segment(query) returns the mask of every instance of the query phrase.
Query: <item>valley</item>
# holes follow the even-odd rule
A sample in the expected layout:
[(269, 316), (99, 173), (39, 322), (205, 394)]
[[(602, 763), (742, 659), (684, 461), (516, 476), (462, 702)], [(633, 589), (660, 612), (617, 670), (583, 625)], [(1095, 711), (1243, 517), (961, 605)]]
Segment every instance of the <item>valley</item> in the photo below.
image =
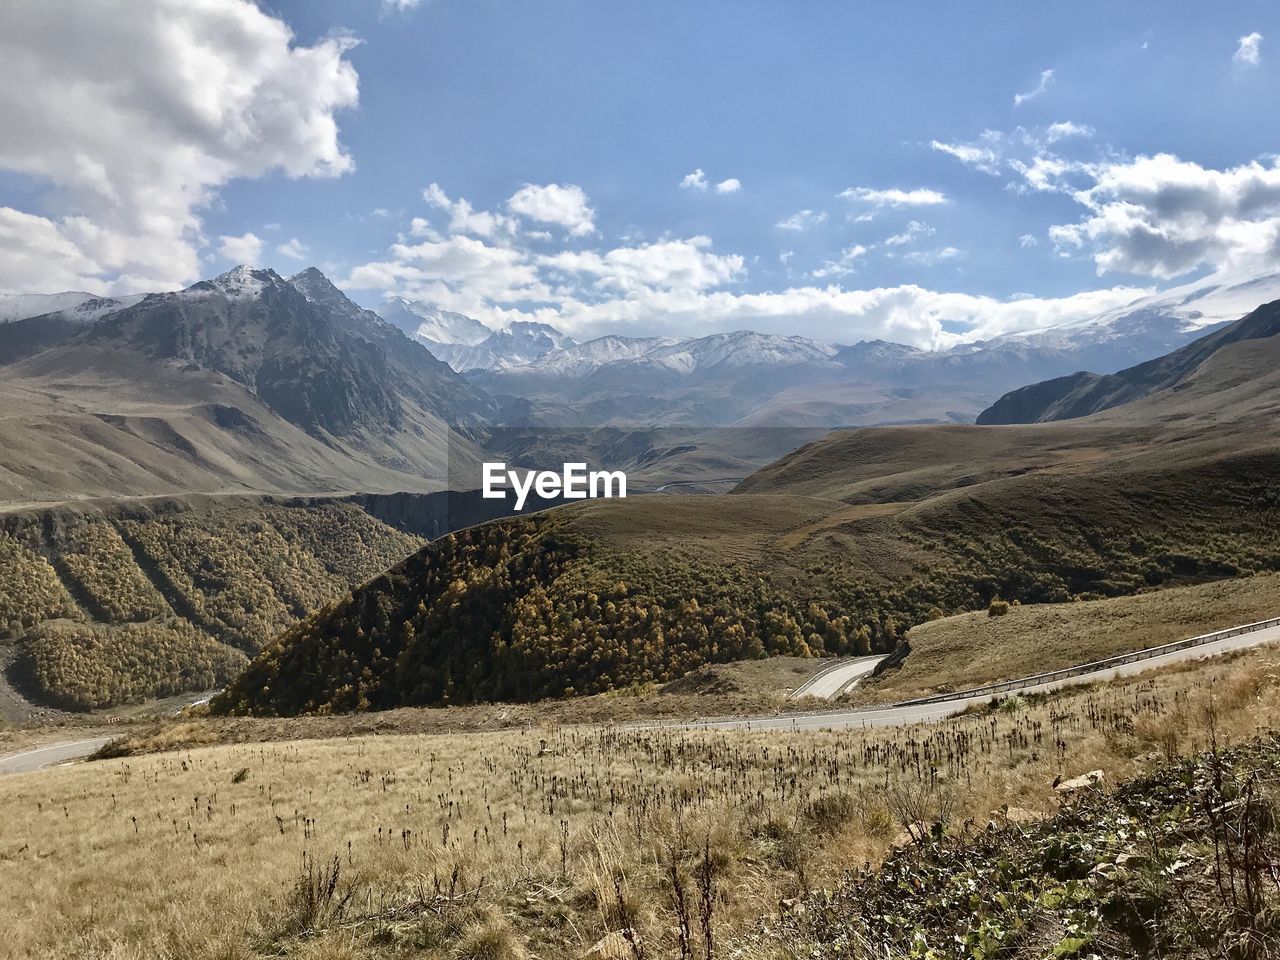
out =
[[(1256, 781), (1275, 749), (1262, 731), (1280, 722), (1271, 630), (1038, 689), (907, 708), (893, 704), (1096, 660), (1276, 615), (1280, 525), (1277, 345), (1268, 304), (1157, 365), (1176, 371), (1144, 395), (1083, 417), (1027, 424), (936, 423), (853, 429), (747, 426), (541, 428), (458, 424), (465, 452), (549, 464), (574, 452), (632, 466), (628, 498), (539, 504), (528, 516), (455, 483), (472, 468), (448, 462), (443, 489), (266, 491), (63, 498), (59, 504), (10, 502), (0, 514), (0, 570), (10, 690), (0, 798), (25, 815), (0, 828), (0, 853), (19, 886), (0, 891), (0, 914), (15, 922), (14, 956), (113, 951), (122, 955), (371, 957), (590, 957), (680, 956), (696, 932), (701, 954), (773, 960), (797, 948), (838, 957), (845, 927), (885, 938), (986, 935), (993, 917), (1119, 952), (1148, 936), (1094, 885), (1031, 905), (907, 915), (889, 928), (860, 905), (905, 874), (926, 897), (941, 899), (998, 845), (1015, 859), (984, 868), (993, 890), (1059, 889), (1064, 875), (1034, 857), (1061, 829), (1109, 838), (1116, 802), (1177, 821), (1193, 871), (1159, 894), (1164, 947), (1188, 957), (1223, 929), (1268, 930), (1261, 911), (1207, 923), (1178, 898), (1226, 896), (1202, 883), (1219, 829), (1160, 803), (1190, 764), (1225, 777), (1214, 798)], [(871, 654), (885, 659), (835, 701), (789, 696), (829, 665)], [(379, 454), (311, 423), (299, 431), (367, 466)], [(1105, 838), (1061, 869), (1096, 871), (1120, 856)], [(178, 889), (188, 905), (179, 927), (163, 905)], [(1119, 891), (1143, 890), (1142, 875), (1115, 874)], [(208, 356), (174, 378), (203, 377)], [(48, 349), (16, 364), (52, 363)]]
[(541, 3), (452, 0), (0, 0), (0, 960), (1272, 960), (1280, 956), (1280, 154), (1275, 141), (1280, 5), (1129, 4)]

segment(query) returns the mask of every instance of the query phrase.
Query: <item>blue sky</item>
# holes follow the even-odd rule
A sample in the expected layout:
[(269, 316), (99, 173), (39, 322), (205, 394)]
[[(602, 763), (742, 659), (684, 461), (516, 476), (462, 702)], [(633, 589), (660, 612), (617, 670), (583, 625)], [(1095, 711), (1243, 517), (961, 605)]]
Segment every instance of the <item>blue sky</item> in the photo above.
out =
[[(67, 263), (48, 274), (110, 289), (195, 278), (250, 258), (284, 271), (315, 262), (367, 305), (392, 292), (427, 298), (495, 324), (522, 318), (547, 320), (577, 333), (697, 333), (745, 327), (845, 341), (878, 334), (924, 344), (1077, 318), (1153, 289), (1217, 271), (1273, 270), (1280, 247), (1280, 172), (1275, 167), (1280, 15), (1274, 3), (969, 4), (427, 0), (312, 0), (272, 3), (246, 16), (247, 0), (204, 0), (245, 36), (195, 23), (175, 59), (222, 58), (234, 64), (217, 132), (200, 131), (194, 148), (212, 156), (173, 176), (171, 225), (184, 254), (168, 267), (160, 240), (98, 196), (80, 165), (1, 150), (0, 207), (49, 222), (49, 244)], [(203, 110), (206, 91), (129, 101), (128, 110), (163, 109), (145, 131), (173, 126), (154, 153), (180, 157), (191, 147), (180, 110)], [(77, 217), (95, 219), (154, 255), (134, 261), (94, 249)], [(61, 145), (101, 163), (114, 184), (109, 145), (86, 134)], [(233, 87), (237, 73), (262, 93), (246, 100)], [(299, 117), (276, 116), (282, 94), (298, 104)], [(174, 0), (138, 0), (177, 18)], [(246, 143), (236, 124), (275, 144)], [(103, 41), (101, 24), (88, 23), (88, 40)]]

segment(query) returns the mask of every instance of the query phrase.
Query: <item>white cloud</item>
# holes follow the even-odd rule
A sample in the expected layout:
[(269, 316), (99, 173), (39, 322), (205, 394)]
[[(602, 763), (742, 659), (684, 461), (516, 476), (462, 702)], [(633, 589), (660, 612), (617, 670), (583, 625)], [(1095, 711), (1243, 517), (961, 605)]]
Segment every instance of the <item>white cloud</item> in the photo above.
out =
[(844, 276), (856, 270), (858, 261), (869, 251), (869, 247), (859, 244), (855, 244), (841, 251), (838, 259), (825, 261), (822, 266), (812, 271), (811, 276), (816, 279), (820, 279)]
[(742, 184), (738, 178), (729, 178), (719, 182), (715, 186), (715, 192), (719, 194), (727, 194), (739, 192), (742, 188)]
[(976, 144), (950, 143), (934, 140), (929, 144), (933, 150), (947, 154), (959, 160), (966, 165), (986, 173), (997, 174), (1001, 171), (1000, 157), (991, 146)]
[(887, 246), (899, 246), (911, 243), (922, 237), (930, 236), (936, 231), (932, 227), (919, 221), (910, 221), (901, 233), (887, 237), (883, 242)]
[(688, 174), (680, 181), (679, 186), (682, 189), (692, 189), (705, 192), (708, 188), (708, 182), (702, 168), (698, 168)]
[(1238, 46), (1233, 56), (1235, 62), (1248, 66), (1257, 66), (1261, 61), (1260, 45), (1264, 37), (1256, 31), (1239, 38)]
[(573, 236), (585, 236), (595, 233), (594, 217), (596, 212), (589, 205), (587, 196), (580, 186), (572, 184), (556, 184), (540, 185), (526, 184), (507, 200), (507, 207), (511, 212), (537, 222), (553, 224), (564, 228)]
[(448, 232), (452, 234), (468, 234), (488, 238), (513, 235), (519, 230), (516, 219), (497, 213), (475, 210), (467, 199), (452, 200), (437, 183), (432, 182), (423, 191), (423, 198), (430, 206), (449, 213)]
[(662, 241), (633, 247), (619, 247), (604, 253), (567, 251), (539, 259), (542, 265), (566, 273), (591, 275), (599, 288), (631, 293), (649, 289), (675, 289), (699, 291), (723, 285), (739, 276), (743, 270), (743, 257), (736, 255), (717, 255), (710, 252), (711, 242), (705, 235), (685, 240)]
[(1095, 132), (1092, 127), (1084, 124), (1078, 124), (1071, 121), (1062, 121), (1050, 124), (1046, 129), (1046, 140), (1051, 143), (1070, 137), (1091, 138)]
[(392, 245), (387, 258), (357, 266), (342, 285), (353, 289), (400, 293), (415, 299), (423, 299), (482, 318), (494, 314), (498, 306), (529, 301), (548, 302), (554, 294), (542, 281), (537, 268), (522, 251), (508, 247), (491, 245), (478, 238), (455, 235), (444, 239), (429, 240), (416, 244), (400, 242)]
[(1081, 222), (1051, 227), (1050, 236), (1062, 249), (1090, 251), (1100, 273), (1122, 271), (1170, 280), (1202, 267), (1272, 270), (1280, 260), (1280, 161), (1273, 158), (1268, 166), (1258, 161), (1219, 171), (1165, 153), (1097, 165), (1092, 185), (1071, 195), (1090, 212)]
[(874, 189), (865, 187), (847, 188), (839, 194), (840, 197), (867, 203), (877, 207), (927, 206), (944, 204), (949, 201), (944, 194), (936, 190), (921, 188), (906, 190), (896, 188), (884, 189)]
[(1041, 72), (1037, 85), (1029, 91), (1016, 93), (1014, 97), (1014, 102), (1015, 106), (1019, 106), (1024, 103), (1043, 95), (1047, 90), (1049, 85), (1054, 78), (1054, 69), (1046, 69)]
[(302, 261), (307, 258), (309, 251), (308, 247), (295, 237), (282, 244), (277, 247), (277, 252), (282, 255), (291, 259)]
[(413, 217), (410, 222), (409, 235), (415, 238), (427, 238), (435, 240), (441, 239), (440, 235), (431, 225), (427, 219), (420, 217)]
[(254, 266), (260, 264), (265, 242), (253, 233), (248, 232), (239, 236), (223, 236), (219, 238), (218, 256), (237, 265), (246, 264)]
[(65, 235), (56, 221), (0, 206), (0, 291), (44, 292), (81, 289), (90, 285), (86, 280), (103, 272), (100, 264), (89, 258), (79, 246)]
[(818, 212), (808, 209), (804, 209), (777, 223), (776, 227), (783, 230), (800, 232), (823, 223), (827, 220), (827, 212)]
[[(734, 293), (720, 290), (704, 291), (646, 290), (632, 297), (589, 303), (570, 301), (560, 303), (556, 309), (535, 315), (580, 337), (625, 332), (689, 335), (740, 329), (804, 336), (838, 342), (882, 338), (923, 347), (938, 347), (1095, 317), (1154, 291), (1122, 287), (1086, 292), (1063, 298), (1022, 298), (1005, 300), (968, 294), (933, 291), (914, 285), (849, 290), (836, 285), (806, 286), (761, 293)], [(964, 327), (964, 333), (948, 332)]]
[(1030, 233), (1025, 233), (1019, 237), (1019, 246), (1024, 249), (1032, 248), (1038, 246), (1038, 240), (1036, 236)]
[(944, 261), (955, 259), (964, 254), (959, 248), (952, 246), (946, 246), (926, 251), (912, 251), (903, 255), (903, 259), (914, 264), (929, 265)]
[[(1005, 299), (932, 291), (913, 285), (868, 289), (845, 289), (836, 282), (764, 292), (744, 292), (730, 288), (747, 276), (742, 256), (716, 253), (707, 237), (630, 244), (603, 251), (564, 251), (547, 255), (459, 235), (418, 243), (395, 242), (385, 258), (356, 267), (342, 286), (425, 299), (499, 326), (517, 319), (548, 322), (580, 338), (616, 333), (692, 335), (746, 328), (846, 342), (875, 336), (930, 348), (1092, 317), (1153, 291), (1121, 287), (1054, 299), (1030, 298)], [(852, 270), (868, 250), (856, 244), (816, 271), (820, 280), (834, 279)], [(935, 260), (958, 256), (960, 251), (945, 247), (929, 253)], [(785, 265), (792, 257), (784, 250), (778, 258)]]
[[(199, 213), (228, 181), (279, 170), (292, 177), (340, 175), (354, 166), (338, 140), (336, 113), (357, 103), (357, 75), (345, 57), (354, 41), (334, 36), (309, 46), (296, 45), (288, 27), (248, 0), (135, 0), (126, 4), (85, 4), (67, 0), (9, 5), (0, 42), (0, 168), (51, 186), (46, 213), (37, 217), (48, 264), (6, 244), (0, 250), (0, 289), (31, 290), (70, 286), (95, 291), (178, 286), (199, 276), (202, 222)], [(4, 210), (6, 223), (16, 222), (25, 211)]]

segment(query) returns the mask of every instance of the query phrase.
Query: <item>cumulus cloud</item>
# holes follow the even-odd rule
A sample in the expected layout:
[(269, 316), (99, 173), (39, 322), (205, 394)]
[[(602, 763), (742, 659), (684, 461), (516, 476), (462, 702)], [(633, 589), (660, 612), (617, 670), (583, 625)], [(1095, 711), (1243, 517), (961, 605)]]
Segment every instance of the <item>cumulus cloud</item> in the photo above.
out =
[(526, 184), (507, 200), (507, 207), (511, 212), (537, 222), (550, 224), (562, 227), (572, 236), (585, 236), (595, 233), (595, 212), (589, 205), (587, 196), (580, 186), (572, 184), (556, 184), (540, 185)]
[(801, 232), (809, 229), (814, 226), (824, 223), (828, 218), (826, 212), (817, 212), (805, 208), (775, 224), (778, 229), (797, 232)]
[(295, 237), (278, 246), (276, 251), (280, 254), (291, 259), (301, 261), (306, 259), (309, 252), (309, 248)]
[(718, 255), (710, 252), (711, 240), (704, 235), (685, 240), (671, 240), (631, 247), (618, 247), (605, 253), (568, 251), (540, 258), (541, 265), (566, 273), (590, 275), (599, 288), (629, 293), (653, 289), (699, 291), (720, 286), (736, 278), (743, 271), (744, 259), (737, 255)]
[(742, 188), (741, 181), (737, 178), (727, 178), (712, 185), (701, 167), (683, 177), (679, 183), (680, 189), (704, 192), (713, 188), (717, 194), (729, 194), (739, 192)]
[(495, 305), (553, 300), (553, 294), (526, 253), (512, 247), (492, 245), (476, 237), (456, 235), (445, 238), (415, 243), (398, 242), (392, 245), (386, 258), (357, 266), (342, 285), (354, 289), (401, 293), (415, 299), (423, 299), (482, 318), (495, 314)]
[(706, 191), (709, 185), (704, 172), (701, 168), (697, 168), (692, 172), (688, 174), (680, 181), (679, 186), (682, 189), (691, 189), (701, 191)]
[(662, 331), (681, 335), (748, 329), (843, 342), (879, 338), (926, 347), (937, 347), (1091, 318), (1154, 291), (1123, 287), (1087, 292), (1064, 298), (998, 298), (934, 291), (914, 285), (849, 290), (834, 284), (826, 286), (811, 285), (761, 293), (737, 293), (728, 291), (646, 290), (632, 297), (590, 303), (566, 302), (538, 317), (582, 337), (631, 329), (648, 333)]
[(854, 187), (841, 191), (839, 197), (866, 203), (879, 207), (927, 206), (945, 204), (948, 200), (945, 194), (935, 190), (922, 188), (906, 190), (897, 188), (883, 189), (875, 189), (864, 187)]
[(264, 245), (264, 241), (253, 233), (248, 232), (239, 236), (223, 236), (219, 238), (218, 256), (237, 265), (244, 264), (255, 266), (261, 262)]
[(448, 232), (452, 234), (469, 234), (488, 238), (513, 234), (519, 229), (516, 219), (497, 213), (475, 210), (467, 199), (452, 200), (437, 183), (433, 182), (423, 191), (423, 198), (431, 207), (444, 211), (449, 215)]
[[(915, 285), (847, 290), (837, 280), (852, 271), (870, 248), (855, 244), (813, 272), (813, 280), (828, 281), (767, 292), (744, 292), (739, 286), (748, 276), (742, 256), (716, 252), (707, 237), (630, 243), (603, 250), (564, 250), (546, 255), (511, 244), (499, 246), (474, 237), (455, 235), (419, 243), (401, 241), (393, 244), (384, 258), (356, 267), (341, 284), (349, 289), (422, 298), (498, 326), (518, 319), (548, 322), (580, 338), (616, 333), (691, 335), (747, 328), (844, 342), (876, 336), (930, 348), (1092, 317), (1152, 291), (1122, 287), (1054, 299), (1032, 298), (1005, 299), (932, 291)], [(945, 247), (928, 253), (936, 260), (960, 255)], [(793, 258), (786, 250), (778, 256), (783, 265)]]
[(45, 0), (7, 8), (0, 48), (0, 168), (50, 186), (46, 210), (3, 210), (6, 224), (25, 216), (51, 255), (36, 259), (7, 241), (0, 249), (0, 290), (33, 290), (72, 286), (99, 292), (130, 288), (152, 289), (178, 286), (199, 276), (203, 243), (201, 213), (227, 181), (279, 170), (291, 177), (338, 176), (354, 166), (339, 140), (336, 115), (358, 103), (357, 75), (345, 57), (354, 41), (334, 36), (306, 47), (296, 44), (288, 27), (248, 0), (139, 0), (126, 4), (84, 4), (69, 0)]
[(1078, 223), (1053, 226), (1049, 235), (1061, 248), (1089, 250), (1100, 274), (1116, 270), (1170, 280), (1202, 267), (1273, 270), (1280, 255), (1280, 161), (1257, 162), (1217, 171), (1166, 153), (1098, 166), (1092, 185), (1072, 195), (1089, 213)]
[(1263, 39), (1262, 35), (1256, 31), (1239, 38), (1238, 46), (1233, 56), (1233, 60), (1240, 64), (1248, 66), (1257, 66), (1261, 61), (1260, 45)]
[(1037, 85), (1028, 91), (1016, 93), (1013, 101), (1015, 106), (1019, 106), (1026, 102), (1041, 96), (1046, 92), (1054, 76), (1054, 69), (1046, 69), (1041, 71)]

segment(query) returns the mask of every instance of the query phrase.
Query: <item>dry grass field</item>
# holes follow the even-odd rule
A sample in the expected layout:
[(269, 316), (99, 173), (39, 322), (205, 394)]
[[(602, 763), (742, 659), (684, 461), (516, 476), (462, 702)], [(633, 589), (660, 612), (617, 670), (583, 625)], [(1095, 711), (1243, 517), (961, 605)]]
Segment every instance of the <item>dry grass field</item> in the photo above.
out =
[(1185, 587), (1176, 587), (1129, 596), (1062, 604), (1013, 605), (1005, 616), (993, 617), (982, 611), (921, 623), (906, 634), (912, 651), (900, 667), (859, 685), (848, 696), (852, 702), (892, 702), (1034, 675), (1280, 615), (1280, 574), (1271, 573)]
[[(677, 957), (683, 923), (702, 957), (708, 930), (714, 956), (745, 955), (782, 903), (866, 861), (877, 862), (910, 820), (942, 815), (954, 832), (981, 828), (1006, 805), (1038, 812), (1056, 808), (1053, 779), (1101, 767), (1112, 782), (1165, 757), (1205, 747), (1205, 715), (1212, 703), (1219, 737), (1228, 742), (1280, 724), (1277, 651), (1265, 648), (1236, 657), (1035, 701), (1015, 700), (938, 725), (900, 730), (795, 734), (716, 734), (620, 727), (548, 726), (486, 734), (330, 735), (330, 739), (240, 743), (133, 756), (0, 780), (0, 916), (9, 957), (139, 958), (565, 957), (582, 955), (606, 933), (631, 929), (646, 958)], [(639, 956), (620, 934), (614, 956)], [(273, 734), (288, 738), (293, 721), (276, 720)]]

